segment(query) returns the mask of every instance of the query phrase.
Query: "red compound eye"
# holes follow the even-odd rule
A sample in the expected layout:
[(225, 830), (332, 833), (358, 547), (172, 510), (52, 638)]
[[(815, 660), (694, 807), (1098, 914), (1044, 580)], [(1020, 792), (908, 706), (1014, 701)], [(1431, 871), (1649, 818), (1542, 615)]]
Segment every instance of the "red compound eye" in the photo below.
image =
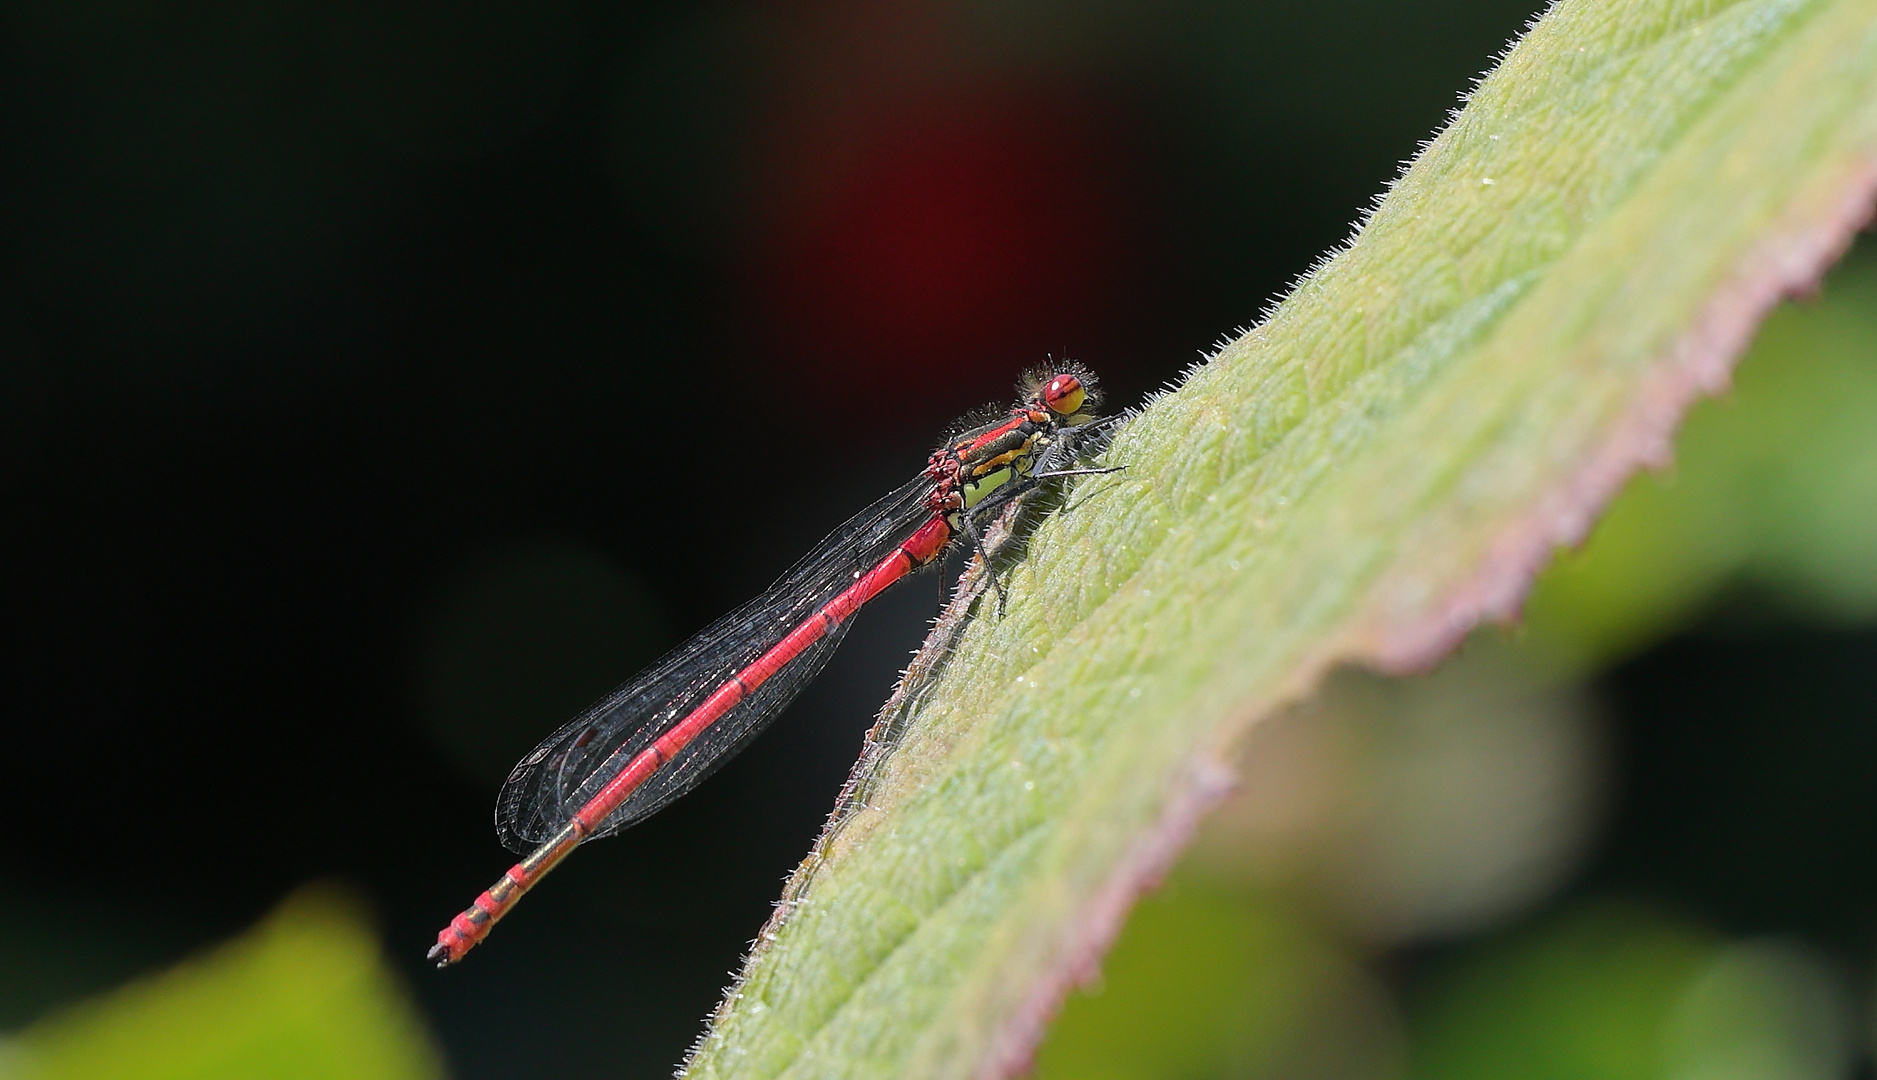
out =
[(1060, 374), (1051, 378), (1043, 387), (1041, 397), (1043, 404), (1054, 413), (1065, 416), (1072, 415), (1080, 409), (1086, 399), (1086, 393), (1079, 379), (1072, 374)]

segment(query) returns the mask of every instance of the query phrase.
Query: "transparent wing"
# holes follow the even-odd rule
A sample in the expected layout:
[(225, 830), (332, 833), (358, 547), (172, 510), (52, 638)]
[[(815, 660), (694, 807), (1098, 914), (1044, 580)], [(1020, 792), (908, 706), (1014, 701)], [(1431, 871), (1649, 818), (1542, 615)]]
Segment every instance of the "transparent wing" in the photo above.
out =
[[(715, 622), (551, 735), (515, 766), (498, 797), (496, 821), (499, 838), (509, 849), (523, 853), (551, 836), (650, 743), (693, 711), (701, 702), (906, 540), (931, 514), (925, 503), (934, 483), (922, 476), (876, 502), (840, 527), (759, 596)], [(590, 838), (609, 835), (649, 815), (700, 783), (766, 727), (827, 662), (848, 626), (844, 621), (742, 700), (657, 771), (607, 818)]]

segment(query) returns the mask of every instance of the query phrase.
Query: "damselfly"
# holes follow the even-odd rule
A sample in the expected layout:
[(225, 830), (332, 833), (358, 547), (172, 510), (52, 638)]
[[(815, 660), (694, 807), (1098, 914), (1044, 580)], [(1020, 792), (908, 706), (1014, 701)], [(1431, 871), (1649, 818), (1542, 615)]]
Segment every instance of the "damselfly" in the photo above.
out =
[(1060, 364), (1027, 378), (1017, 406), (950, 438), (932, 454), (922, 474), (844, 523), (760, 596), (720, 619), (551, 735), (516, 765), (498, 796), (496, 824), (503, 845), (527, 856), (441, 931), (428, 957), (442, 967), (460, 960), (526, 892), (582, 842), (618, 832), (689, 791), (750, 742), (822, 668), (844, 634), (849, 616), (900, 579), (935, 562), (961, 537), (982, 553), (978, 526), (994, 511), (1045, 480), (1115, 470), (1070, 467), (1104, 423), (1095, 419), (1100, 397), (1092, 374), (1076, 364)]

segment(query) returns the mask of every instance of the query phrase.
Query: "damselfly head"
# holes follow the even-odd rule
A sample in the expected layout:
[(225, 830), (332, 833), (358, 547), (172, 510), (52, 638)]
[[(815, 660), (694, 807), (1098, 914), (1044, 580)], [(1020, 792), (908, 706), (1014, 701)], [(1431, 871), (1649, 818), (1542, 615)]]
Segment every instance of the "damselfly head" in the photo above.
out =
[(1093, 373), (1078, 363), (1064, 360), (1056, 362), (1028, 374), (1021, 388), (1031, 406), (1045, 408), (1055, 415), (1067, 418), (1084, 411), (1092, 411), (1099, 406), (1100, 393)]

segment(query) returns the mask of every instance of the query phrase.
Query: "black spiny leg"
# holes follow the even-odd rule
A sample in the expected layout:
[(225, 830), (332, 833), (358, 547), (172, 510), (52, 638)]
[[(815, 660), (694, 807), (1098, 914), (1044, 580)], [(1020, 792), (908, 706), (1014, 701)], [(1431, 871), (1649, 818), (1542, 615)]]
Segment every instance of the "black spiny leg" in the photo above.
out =
[(1097, 475), (1110, 474), (1126, 470), (1127, 465), (1109, 467), (1055, 470), (1034, 474), (1032, 479), (1037, 481), (1072, 476)]
[[(997, 594), (999, 615), (1003, 613), (1006, 596), (999, 576), (984, 545), (976, 524), (978, 516), (988, 516), (998, 508), (1030, 491), (1046, 480), (1078, 476), (1103, 475), (1124, 471), (1127, 466), (1052, 469), (1035, 472), (1017, 481), (1006, 484), (990, 494), (962, 515), (962, 523), (966, 534), (983, 564), (991, 585)], [(1083, 438), (1096, 435), (1124, 417), (1116, 416), (1098, 420), (1080, 429), (1078, 434)]]
[(990, 585), (997, 595), (998, 615), (1002, 615), (1004, 609), (1006, 596), (999, 576), (988, 551), (983, 544), (982, 536), (976, 525), (976, 515), (967, 513), (963, 518), (965, 531), (973, 549), (979, 557)]
[(936, 573), (938, 596), (938, 610), (942, 616), (947, 603), (947, 562), (949, 550), (949, 545), (940, 550), (936, 558)]

